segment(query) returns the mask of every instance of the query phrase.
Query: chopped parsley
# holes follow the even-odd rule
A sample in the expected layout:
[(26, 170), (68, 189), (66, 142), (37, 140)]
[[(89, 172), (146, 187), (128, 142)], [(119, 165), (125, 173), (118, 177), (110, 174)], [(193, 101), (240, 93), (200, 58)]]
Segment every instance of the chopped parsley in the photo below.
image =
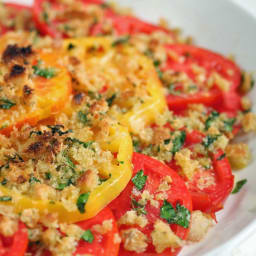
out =
[(71, 43), (69, 43), (67, 47), (68, 52), (69, 51), (75, 48), (75, 45)]
[(35, 177), (33, 176), (31, 176), (29, 180), (29, 183), (41, 183), (41, 181)]
[(77, 143), (77, 144), (81, 145), (85, 148), (89, 148), (94, 142), (94, 141), (83, 142), (75, 138), (72, 138), (68, 137), (64, 140), (67, 142)]
[(140, 144), (139, 140), (133, 140), (133, 147), (135, 152), (141, 152)]
[(12, 199), (12, 197), (10, 196), (0, 196), (0, 201), (3, 202), (11, 201)]
[(1, 182), (1, 185), (6, 185), (8, 181), (5, 177)]
[(134, 210), (136, 211), (138, 215), (146, 215), (147, 213), (147, 211), (145, 209), (145, 205), (143, 205), (139, 203), (133, 198), (131, 200), (133, 210)]
[(89, 230), (85, 230), (81, 237), (81, 239), (82, 239), (87, 242), (90, 243), (92, 243), (94, 239), (94, 237), (91, 231)]
[(17, 104), (13, 102), (8, 99), (4, 98), (1, 98), (0, 101), (0, 109), (9, 109), (16, 105)]
[(109, 107), (111, 107), (112, 106), (114, 101), (116, 98), (116, 94), (113, 94), (112, 96), (106, 99), (107, 102)]
[(164, 219), (169, 223), (171, 224), (172, 223), (179, 225), (185, 228), (188, 228), (189, 226), (190, 217), (191, 215), (189, 210), (185, 207), (184, 206), (177, 203), (176, 207), (176, 211), (173, 207), (167, 200), (164, 200), (164, 202), (161, 208), (160, 209), (160, 217)]
[(87, 125), (90, 121), (88, 118), (88, 113), (82, 112), (84, 111), (79, 111), (77, 115), (78, 119), (82, 124)]
[(53, 175), (49, 172), (46, 172), (45, 175), (46, 180), (50, 180), (52, 176)]
[(218, 157), (217, 160), (219, 161), (225, 158), (226, 156), (226, 154), (224, 153)]
[(224, 130), (227, 132), (232, 132), (234, 123), (236, 122), (236, 119), (235, 118), (232, 118), (228, 119), (224, 121)]
[(48, 13), (44, 11), (42, 14), (43, 15), (43, 19), (45, 23), (49, 24), (49, 17)]
[(180, 133), (181, 134), (177, 136), (173, 139), (172, 143), (173, 143), (172, 153), (174, 154), (179, 151), (182, 147), (185, 141), (186, 137), (186, 133), (185, 131), (181, 131)]
[(212, 123), (213, 122), (215, 121), (218, 116), (219, 118), (219, 113), (215, 111), (212, 111), (210, 115), (207, 119), (205, 123), (205, 128), (207, 131), (210, 127)]
[(38, 64), (31, 67), (33, 68), (34, 72), (35, 75), (43, 77), (47, 79), (53, 78), (56, 74), (56, 70), (52, 68), (41, 68), (40, 66), (41, 62), (38, 62)]
[(232, 190), (232, 194), (235, 194), (239, 192), (243, 186), (247, 183), (247, 179), (242, 179), (244, 180), (241, 180), (237, 182), (235, 187), (233, 191)]
[(66, 135), (67, 134), (71, 132), (73, 131), (69, 129), (70, 130), (63, 131), (61, 130), (65, 127), (62, 125), (56, 125), (50, 126), (52, 125), (47, 125), (48, 128), (51, 129), (52, 135), (58, 134), (60, 136)]
[(77, 200), (77, 207), (80, 212), (81, 213), (85, 213), (85, 206), (89, 198), (90, 193), (88, 192), (86, 193), (84, 193), (79, 196)]
[(132, 181), (135, 186), (138, 190), (142, 190), (144, 188), (147, 178), (146, 174), (145, 176), (143, 170), (139, 170), (141, 171), (138, 171), (136, 175), (132, 178)]
[(126, 35), (128, 36), (121, 37), (116, 40), (112, 43), (112, 47), (115, 47), (122, 44), (128, 43), (129, 39), (130, 39), (130, 35)]
[(210, 148), (208, 147), (212, 144), (218, 139), (219, 135), (207, 135), (203, 140), (203, 141), (202, 143), (205, 148)]

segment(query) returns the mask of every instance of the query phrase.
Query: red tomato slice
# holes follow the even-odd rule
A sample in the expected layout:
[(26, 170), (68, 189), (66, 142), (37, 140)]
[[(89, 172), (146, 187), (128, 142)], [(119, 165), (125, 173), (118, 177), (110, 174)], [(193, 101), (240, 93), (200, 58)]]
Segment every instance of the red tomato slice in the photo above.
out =
[[(90, 219), (76, 223), (79, 226), (84, 230), (90, 230), (93, 235), (93, 239), (92, 243), (87, 242), (81, 239), (78, 244), (76, 250), (72, 255), (87, 255), (104, 256), (102, 255), (109, 256), (117, 256), (119, 251), (120, 243), (115, 241), (115, 236), (119, 234), (116, 221), (111, 210), (107, 206), (103, 210), (94, 217)], [(103, 222), (111, 219), (112, 223), (112, 230), (111, 230), (104, 234), (101, 234), (91, 229), (95, 225), (102, 225)], [(29, 251), (32, 255), (36, 255), (38, 249), (35, 245), (35, 247), (29, 247)], [(39, 255), (46, 256), (50, 256), (52, 255), (49, 251), (45, 250)]]
[[(92, 243), (89, 243), (82, 240), (80, 241), (74, 254), (75, 255), (79, 255), (90, 254), (100, 256), (106, 255), (109, 256), (118, 256), (119, 246), (120, 245), (117, 241), (115, 244), (115, 237), (118, 233), (118, 230), (116, 222), (112, 212), (109, 208), (106, 207), (97, 215), (91, 219), (83, 221), (77, 223), (82, 229), (86, 230), (90, 229), (94, 235), (94, 239)], [(112, 224), (113, 226), (112, 230), (103, 235), (91, 230), (92, 226), (99, 224), (101, 225), (103, 221), (107, 221), (105, 220), (112, 220)]]
[[(199, 189), (195, 184), (202, 177), (195, 175), (193, 182), (189, 182), (189, 189), (191, 192), (193, 202), (193, 206), (194, 210), (198, 209), (208, 213), (212, 213), (222, 209), (224, 203), (226, 199), (229, 195), (232, 190), (234, 183), (234, 176), (232, 175), (232, 171), (228, 160), (226, 157), (222, 158), (224, 153), (221, 149), (215, 154), (213, 155), (212, 159), (213, 163), (213, 167), (215, 179), (216, 184), (203, 189)], [(212, 171), (210, 171), (205, 173), (207, 179), (207, 175), (212, 175)]]
[[(172, 180), (170, 187), (166, 192), (167, 196), (167, 201), (175, 208), (178, 203), (184, 206), (191, 212), (192, 208), (191, 197), (186, 187), (184, 182), (177, 173), (164, 164), (148, 156), (134, 152), (133, 159), (134, 170), (133, 177), (142, 169), (147, 177), (145, 185), (143, 189), (149, 191), (150, 194), (155, 197), (158, 193), (157, 191), (164, 177), (170, 176)], [(158, 200), (159, 204), (159, 207), (155, 207), (148, 203), (146, 204), (145, 209), (147, 213), (145, 216), (148, 220), (148, 224), (143, 228), (136, 225), (135, 226), (139, 230), (148, 237), (149, 241), (148, 247), (144, 253), (137, 254), (137, 253), (126, 251), (122, 244), (120, 255), (170, 255), (176, 255), (181, 248), (172, 251), (167, 249), (162, 254), (157, 254), (151, 240), (151, 236), (150, 235), (154, 228), (154, 224), (157, 219), (160, 219), (160, 208), (163, 204), (163, 200)], [(130, 181), (125, 190), (121, 193), (119, 197), (112, 202), (109, 207), (112, 209), (117, 220), (119, 220), (125, 213), (133, 208), (131, 200), (131, 195), (136, 201), (140, 199), (141, 195), (136, 195), (132, 192), (135, 185)], [(171, 229), (176, 235), (182, 239), (186, 239), (189, 229), (176, 224), (170, 224)], [(128, 228), (134, 227), (133, 225), (121, 225), (119, 228), (120, 232)], [(161, 220), (165, 222), (162, 218)]]
[[(191, 181), (187, 180), (185, 177), (183, 178), (192, 197), (193, 206), (193, 210), (200, 210), (209, 214), (214, 213), (222, 209), (225, 201), (229, 195), (232, 190), (234, 183), (234, 177), (228, 160), (225, 156), (223, 151), (219, 149), (217, 153), (213, 154), (212, 157), (213, 168), (208, 170), (200, 171), (196, 173)], [(174, 161), (173, 161), (167, 165), (178, 171), (180, 170), (180, 167), (176, 165)], [(214, 180), (213, 184), (207, 185), (201, 184), (203, 180), (206, 182), (210, 180)], [(186, 138), (186, 145), (192, 145), (188, 143)], [(200, 180), (200, 184), (202, 185), (198, 185)]]
[[(7, 15), (7, 18), (8, 22), (9, 22), (15, 18), (17, 14), (17, 13), (26, 12), (29, 14), (31, 13), (31, 7), (18, 4), (8, 3), (2, 3), (4, 4), (4, 8)], [(2, 35), (9, 31), (13, 31), (14, 29), (14, 27), (10, 26), (11, 27), (6, 26), (5, 22), (4, 21), (0, 21), (0, 35)], [(28, 17), (28, 20), (25, 22), (28, 24), (24, 24), (25, 26), (24, 30), (29, 30), (30, 27), (31, 29), (32, 18), (31, 16), (31, 21)]]
[[(104, 8), (104, 15), (103, 20), (96, 24), (91, 27), (90, 34), (91, 36), (101, 34), (103, 33), (102, 28), (103, 24), (105, 24), (107, 20), (112, 22), (115, 34), (120, 36), (129, 34), (144, 33), (149, 34), (153, 32), (158, 30), (163, 31), (172, 35), (172, 32), (162, 27), (145, 22), (137, 18), (131, 16), (127, 16), (119, 15), (109, 8), (103, 7), (102, 6), (102, 10)], [(59, 31), (57, 27), (62, 21), (54, 20), (50, 22), (50, 24), (45, 23), (42, 19), (42, 15), (43, 9), (42, 7), (45, 2), (51, 3), (51, 8), (58, 10), (65, 10), (65, 5), (59, 3), (55, 0), (35, 0), (33, 10), (33, 14), (34, 20), (39, 31), (44, 35), (48, 35), (54, 38), (65, 38), (69, 36)], [(103, 4), (104, 2), (100, 0), (78, 0), (87, 5), (92, 4)]]
[[(205, 105), (215, 107), (218, 111), (235, 112), (240, 108), (240, 97), (237, 91), (237, 89), (241, 81), (241, 73), (239, 67), (232, 61), (222, 56), (221, 55), (205, 49), (190, 45), (178, 44), (166, 46), (167, 51), (170, 50), (176, 54), (178, 58), (173, 58), (169, 57), (163, 70), (172, 70), (176, 72), (184, 72), (195, 82), (195, 74), (192, 67), (196, 64), (205, 70), (206, 78), (208, 78), (215, 72), (225, 79), (230, 82), (230, 90), (226, 92), (221, 91), (215, 84), (208, 92), (210, 93), (200, 92), (200, 91), (192, 96), (188, 95), (176, 96), (178, 95), (167, 95), (167, 101), (171, 110), (181, 110), (186, 108), (188, 104), (195, 103), (200, 103)], [(181, 61), (179, 57), (183, 57)], [(206, 88), (206, 81), (204, 86)]]
[(111, 9), (107, 9), (105, 13), (105, 20), (103, 20), (103, 22), (96, 24), (91, 30), (91, 35), (95, 35), (102, 34), (102, 27), (106, 20), (111, 20), (114, 29), (114, 33), (119, 36), (126, 35), (131, 35), (139, 33), (151, 34), (155, 31), (162, 31), (170, 34), (173, 36), (172, 32), (169, 30), (159, 26), (148, 23), (139, 19), (135, 17), (125, 15), (121, 15), (114, 13)]
[(0, 245), (0, 256), (22, 256), (25, 254), (28, 244), (28, 235), (26, 225), (20, 222), (19, 225), (18, 230), (14, 235), (13, 237), (5, 237), (1, 236)]

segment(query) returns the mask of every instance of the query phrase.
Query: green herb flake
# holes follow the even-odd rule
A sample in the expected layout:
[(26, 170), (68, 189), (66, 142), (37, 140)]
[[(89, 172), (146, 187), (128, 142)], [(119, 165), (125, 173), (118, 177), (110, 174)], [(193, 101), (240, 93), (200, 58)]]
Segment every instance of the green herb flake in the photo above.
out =
[(232, 118), (228, 119), (224, 121), (224, 130), (227, 132), (232, 132), (234, 123), (236, 122), (236, 119), (235, 118)]
[(135, 186), (138, 190), (142, 190), (144, 188), (147, 178), (146, 174), (145, 176), (143, 170), (139, 170), (141, 171), (138, 171), (136, 175), (132, 178), (132, 181)]
[(48, 24), (49, 24), (49, 17), (48, 13), (44, 11), (42, 14), (43, 16), (43, 21)]
[(52, 176), (53, 175), (49, 172), (46, 172), (45, 175), (46, 180), (50, 180)]
[(205, 129), (208, 130), (213, 122), (214, 122), (219, 115), (219, 113), (215, 111), (212, 111), (210, 115), (207, 119), (205, 123)]
[(130, 35), (126, 35), (128, 36), (121, 37), (116, 40), (112, 43), (112, 47), (115, 47), (123, 44), (128, 43), (129, 39), (130, 39)]
[(85, 113), (81, 111), (80, 110), (77, 114), (77, 117), (79, 121), (80, 122), (85, 125), (87, 125), (90, 121), (88, 118), (88, 113)]
[(70, 130), (62, 131), (64, 128), (64, 126), (62, 125), (47, 125), (48, 128), (51, 129), (52, 135), (59, 134), (57, 135), (62, 136), (72, 132), (72, 130), (68, 129)]
[(34, 71), (34, 74), (38, 76), (43, 77), (47, 79), (53, 78), (56, 74), (56, 70), (52, 68), (41, 68), (40, 65), (41, 62), (38, 62), (38, 64), (33, 66), (32, 67)]
[(81, 237), (81, 239), (82, 239), (87, 242), (90, 243), (92, 243), (94, 241), (94, 237), (91, 231), (89, 230), (85, 230)]
[(140, 143), (138, 140), (133, 140), (133, 147), (135, 152), (141, 152)]
[(210, 148), (208, 147), (212, 144), (218, 139), (219, 135), (207, 135), (203, 140), (203, 141), (202, 143), (205, 148)]
[(235, 187), (233, 191), (232, 190), (232, 194), (235, 194), (239, 192), (243, 186), (247, 183), (247, 179), (242, 179), (244, 180), (241, 180), (237, 182)]
[(88, 192), (86, 193), (84, 193), (79, 196), (77, 200), (77, 207), (80, 212), (81, 213), (85, 213), (85, 206), (89, 198), (90, 193)]
[(5, 178), (1, 181), (1, 185), (3, 185), (3, 186), (7, 184), (8, 180)]
[(131, 200), (133, 210), (134, 210), (136, 211), (138, 215), (147, 215), (147, 211), (145, 209), (145, 205), (143, 205), (139, 203), (133, 198)]
[(223, 160), (226, 156), (226, 154), (224, 153), (218, 157), (217, 160), (219, 161)]
[(172, 223), (179, 225), (185, 228), (188, 228), (189, 226), (190, 218), (191, 214), (189, 210), (185, 207), (184, 206), (177, 203), (176, 207), (176, 211), (173, 207), (167, 200), (164, 200), (164, 202), (161, 208), (160, 209), (160, 217), (164, 219), (169, 223), (171, 224)]
[(40, 180), (33, 176), (31, 176), (29, 180), (29, 183), (36, 183), (34, 182), (40, 183)]
[(186, 137), (186, 133), (185, 131), (181, 131), (180, 133), (181, 134), (177, 136), (173, 139), (172, 143), (173, 143), (172, 153), (175, 154), (177, 152), (181, 149), (185, 142)]
[(4, 109), (6, 110), (11, 108), (17, 104), (5, 98), (1, 98), (0, 101), (0, 109)]
[(112, 106), (114, 101), (116, 98), (116, 94), (113, 94), (112, 96), (106, 99), (107, 102), (109, 107), (111, 107)]
[(10, 196), (0, 196), (0, 201), (3, 202), (7, 202), (12, 200), (12, 197)]
[(64, 140), (67, 142), (77, 143), (77, 144), (81, 145), (85, 148), (87, 148), (91, 147), (94, 142), (94, 141), (83, 142), (75, 138), (72, 138), (68, 137)]
[(67, 47), (67, 50), (70, 51), (74, 49), (75, 47), (75, 45), (71, 43), (69, 43)]

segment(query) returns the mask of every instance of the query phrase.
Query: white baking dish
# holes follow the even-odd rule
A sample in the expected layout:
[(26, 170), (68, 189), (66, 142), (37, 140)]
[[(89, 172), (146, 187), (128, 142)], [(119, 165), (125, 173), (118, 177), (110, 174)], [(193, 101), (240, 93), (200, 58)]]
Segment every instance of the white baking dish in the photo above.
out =
[[(256, 0), (147, 0), (120, 0), (116, 2), (126, 6), (132, 7), (137, 15), (147, 20), (156, 22), (160, 16), (166, 18), (172, 26), (177, 26), (183, 29), (185, 34), (192, 35), (195, 39), (196, 44), (225, 54), (234, 54), (239, 65), (244, 69), (251, 71), (256, 71)], [(247, 256), (256, 256), (256, 236), (251, 238), (252, 242), (250, 244), (248, 238), (256, 232), (256, 161), (254, 160), (245, 170), (235, 173), (236, 180), (247, 178), (248, 182), (241, 192), (236, 195), (231, 195), (225, 205), (225, 209), (217, 215), (219, 223), (211, 230), (209, 234), (203, 242), (185, 248), (180, 255), (183, 256), (211, 256), (215, 255), (222, 256), (236, 256), (240, 255)], [(252, 135), (241, 139), (248, 140), (254, 156), (256, 156), (256, 138)], [(16, 0), (16, 2), (29, 4), (33, 0)], [(252, 99), (256, 99), (256, 88), (251, 95)], [(248, 239), (248, 244), (243, 245)], [(256, 110), (256, 104), (254, 104), (254, 110)]]

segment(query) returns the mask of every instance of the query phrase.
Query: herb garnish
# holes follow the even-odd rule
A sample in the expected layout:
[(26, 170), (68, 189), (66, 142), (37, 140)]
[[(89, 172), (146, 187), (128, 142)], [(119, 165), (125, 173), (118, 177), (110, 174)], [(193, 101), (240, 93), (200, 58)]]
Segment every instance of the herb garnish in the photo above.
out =
[(144, 188), (147, 178), (146, 174), (145, 176), (143, 170), (139, 170), (141, 171), (138, 171), (136, 175), (132, 178), (132, 181), (135, 186), (138, 190), (142, 190)]
[(114, 101), (116, 98), (116, 94), (113, 94), (112, 96), (106, 99), (107, 102), (109, 107), (111, 107), (112, 106)]
[(77, 200), (77, 207), (80, 212), (81, 213), (85, 213), (85, 206), (89, 198), (90, 193), (88, 192), (86, 193), (84, 193), (79, 196)]
[(205, 128), (207, 131), (210, 127), (212, 123), (213, 122), (214, 122), (219, 115), (219, 113), (215, 111), (212, 111), (210, 115), (207, 119), (205, 123)]
[(0, 101), (0, 109), (9, 109), (16, 105), (17, 104), (13, 102), (8, 99), (4, 98), (1, 98)]
[(242, 179), (244, 180), (241, 180), (237, 182), (235, 187), (233, 191), (232, 190), (232, 194), (235, 194), (239, 192), (243, 186), (247, 183), (247, 179)]
[(185, 131), (181, 131), (180, 133), (181, 134), (177, 136), (173, 139), (172, 143), (173, 143), (172, 153), (174, 154), (179, 151), (182, 147), (185, 141), (186, 137), (186, 133)]
[(91, 231), (89, 230), (85, 230), (81, 237), (81, 239), (82, 239), (87, 242), (90, 243), (92, 243), (94, 239), (94, 237)]
[(55, 76), (56, 74), (56, 70), (52, 68), (42, 68), (40, 67), (41, 63), (42, 62), (38, 61), (38, 64), (33, 66), (32, 67), (34, 71), (34, 74), (38, 76), (45, 77), (43, 78), (49, 79)]
[(128, 36), (121, 37), (116, 40), (112, 43), (112, 47), (114, 47), (128, 42), (130, 38), (130, 35), (126, 35)]
[(217, 140), (220, 135), (207, 135), (203, 140), (203, 141), (202, 143), (205, 148), (207, 148)]
[(0, 196), (0, 201), (3, 202), (11, 201), (12, 199), (12, 197), (10, 196)]
[(188, 228), (189, 226), (190, 217), (191, 215), (189, 210), (185, 207), (184, 206), (177, 203), (176, 207), (176, 211), (173, 207), (167, 200), (164, 200), (164, 202), (161, 208), (160, 209), (160, 217), (164, 219), (169, 223), (171, 224), (172, 223), (179, 225), (185, 228)]
[(145, 205), (143, 205), (138, 202), (133, 198), (131, 200), (133, 210), (134, 210), (136, 211), (138, 215), (143, 215), (141, 214), (146, 215), (147, 213), (147, 211), (145, 209)]

